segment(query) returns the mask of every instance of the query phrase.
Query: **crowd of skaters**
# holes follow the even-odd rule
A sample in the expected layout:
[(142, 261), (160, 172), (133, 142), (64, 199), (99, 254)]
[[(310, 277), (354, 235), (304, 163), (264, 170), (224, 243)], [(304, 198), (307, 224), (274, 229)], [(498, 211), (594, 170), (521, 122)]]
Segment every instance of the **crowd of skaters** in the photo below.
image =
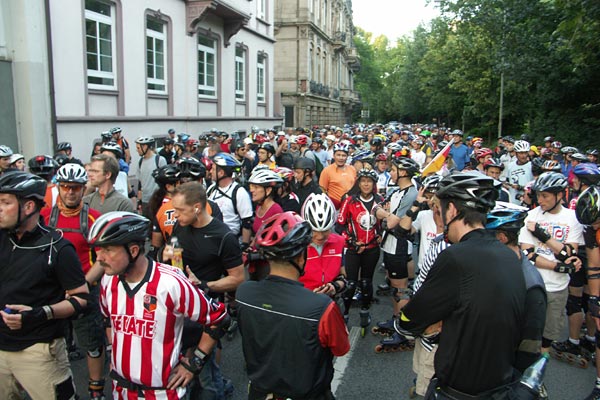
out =
[[(271, 353), (244, 337), (243, 346), (251, 382), (249, 398), (330, 398), (331, 357), (348, 351), (346, 324), (353, 299), (360, 302), (361, 326), (371, 324), (368, 312), (373, 296), (373, 271), (382, 254), (392, 295), (392, 318), (377, 325), (392, 328), (386, 346), (394, 346), (416, 338), (414, 368), (417, 375), (415, 393), (424, 396), (435, 371), (433, 360), (443, 329), (439, 323), (417, 328), (402, 321), (403, 311), (423, 283), (440, 253), (458, 240), (448, 240), (448, 229), (454, 220), (464, 218), (462, 206), (486, 215), (498, 240), (537, 268), (537, 288), (544, 294), (543, 309), (527, 316), (535, 319), (522, 341), (521, 372), (542, 352), (553, 350), (558, 357), (582, 362), (595, 348), (595, 323), (589, 318), (584, 336), (580, 338), (582, 322), (600, 292), (586, 283), (600, 276), (589, 261), (597, 259), (590, 213), (598, 181), (597, 150), (580, 151), (546, 136), (543, 145), (534, 146), (528, 136), (501, 138), (494, 147), (484, 147), (482, 138), (465, 136), (462, 131), (419, 125), (347, 125), (277, 130), (252, 127), (246, 136), (214, 129), (195, 138), (171, 129), (165, 137), (139, 136), (133, 141), (140, 160), (132, 165), (129, 143), (119, 127), (103, 133), (94, 145), (89, 163), (74, 157), (70, 143), (58, 143), (54, 157), (39, 154), (28, 161), (5, 146), (0, 146), (0, 166), (3, 176), (27, 170), (47, 183), (39, 211), (47, 226), (58, 229), (75, 245), (88, 288), (86, 316), (72, 323), (79, 346), (86, 351), (90, 398), (103, 398), (105, 381), (103, 368), (106, 343), (118, 337), (118, 332), (104, 336), (103, 321), (111, 312), (99, 304), (117, 296), (101, 289), (100, 281), (106, 268), (87, 242), (96, 220), (117, 211), (129, 224), (149, 225), (142, 230), (150, 245), (128, 248), (129, 267), (136, 269), (144, 252), (157, 266), (174, 261), (174, 250), (182, 247), (184, 271), (188, 279), (207, 296), (205, 301), (227, 302), (228, 312), (216, 305), (216, 321), (228, 313), (243, 332), (265, 333), (261, 324), (242, 322), (257, 288), (244, 290), (243, 302), (235, 292), (246, 279), (282, 287), (275, 277), (299, 280), (310, 292), (341, 298), (342, 308), (325, 303), (323, 313), (317, 316), (320, 343), (326, 352), (307, 362), (323, 372), (320, 380), (293, 388), (293, 373), (270, 368), (263, 372), (257, 360)], [(218, 372), (219, 352), (206, 346), (205, 334), (186, 322), (180, 350), (191, 360), (200, 357), (201, 367), (188, 369), (200, 377), (192, 391), (197, 398), (225, 398), (231, 391), (231, 383)], [(135, 372), (120, 358), (126, 353), (113, 349), (111, 365), (114, 397), (123, 398), (135, 390), (181, 393), (191, 379), (182, 372), (178, 382), (144, 377), (140, 363)], [(448, 194), (448, 187), (457, 184), (462, 193), (487, 188), (479, 198), (498, 205), (475, 205), (456, 194)], [(458, 198), (457, 216), (448, 221), (441, 208), (443, 196), (436, 197), (437, 190), (445, 185), (446, 198)], [(448, 159), (429, 177), (419, 174), (441, 152)], [(569, 340), (559, 342), (565, 313), (569, 322)], [(447, 381), (447, 388), (474, 395), (480, 388), (458, 387)], [(138, 188), (128, 186), (129, 174), (138, 178)], [(590, 398), (600, 398), (600, 378)], [(193, 343), (200, 343), (202, 357), (193, 354)], [(266, 384), (266, 376), (279, 373), (283, 376)], [(211, 317), (196, 315), (196, 320), (208, 325)], [(179, 372), (169, 361), (163, 367)], [(330, 337), (323, 337), (320, 329), (328, 330)], [(298, 234), (287, 247), (282, 244)]]

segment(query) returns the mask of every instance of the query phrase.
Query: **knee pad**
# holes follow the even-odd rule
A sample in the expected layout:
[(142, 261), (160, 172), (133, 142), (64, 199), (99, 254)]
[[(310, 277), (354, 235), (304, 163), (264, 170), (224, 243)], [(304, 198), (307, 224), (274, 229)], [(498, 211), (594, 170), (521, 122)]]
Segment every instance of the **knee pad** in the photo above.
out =
[(361, 304), (364, 306), (370, 306), (371, 301), (373, 296), (373, 291), (372, 280), (362, 279), (360, 282), (360, 288), (362, 296), (361, 300)]
[(584, 292), (582, 296), (582, 307), (584, 314), (587, 314), (589, 308), (588, 305), (590, 295), (589, 294)]
[(97, 348), (92, 350), (88, 350), (87, 353), (88, 357), (96, 359), (101, 357), (103, 353), (103, 346), (101, 346)]
[(348, 280), (346, 289), (343, 293), (342, 295), (342, 299), (346, 302), (347, 301), (351, 301), (356, 291), (357, 285), (356, 281), (350, 280)]
[(414, 292), (411, 289), (407, 288), (397, 288), (393, 287), (392, 290), (392, 294), (393, 298), (397, 303), (403, 300), (409, 300)]
[(567, 316), (569, 316), (578, 313), (582, 311), (582, 297), (580, 297), (569, 294), (567, 300), (566, 306), (566, 310)]

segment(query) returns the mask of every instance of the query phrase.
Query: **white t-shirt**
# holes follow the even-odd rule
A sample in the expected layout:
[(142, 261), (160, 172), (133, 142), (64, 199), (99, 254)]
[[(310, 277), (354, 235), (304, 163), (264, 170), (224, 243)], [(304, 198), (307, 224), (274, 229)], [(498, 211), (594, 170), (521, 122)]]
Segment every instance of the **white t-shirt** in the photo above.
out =
[[(508, 183), (512, 185), (516, 184), (523, 187), (532, 180), (533, 180), (533, 176), (531, 166), (531, 162), (528, 162), (522, 165), (517, 164), (516, 160), (510, 163), (506, 169), (506, 176)], [(517, 196), (521, 196), (523, 194), (523, 190), (517, 190), (511, 187), (509, 190), (510, 197), (509, 201), (514, 204), (519, 204), (522, 202), (516, 199)]]
[(426, 160), (426, 155), (423, 151), (419, 150), (418, 150), (411, 152), (411, 157), (414, 161), (418, 163), (420, 168), (423, 168), (424, 164)]
[(418, 269), (420, 270), (423, 264), (425, 257), (433, 239), (437, 236), (437, 228), (433, 216), (433, 210), (424, 210), (420, 211), (412, 225), (415, 230), (420, 232), (420, 239), (418, 261)]
[[(253, 213), (251, 198), (247, 190), (242, 187), (236, 182), (232, 182), (229, 186), (218, 188), (215, 182), (207, 191), (208, 195), (208, 199), (214, 201), (219, 207), (223, 216), (223, 221), (231, 230), (235, 235), (239, 235), (241, 230), (241, 220), (252, 217)], [(236, 186), (240, 186), (234, 195), (236, 196), (237, 214), (235, 212), (232, 201), (233, 201), (232, 197)]]
[[(556, 240), (562, 243), (572, 243), (584, 245), (583, 232), (583, 227), (576, 218), (575, 211), (562, 207), (557, 214), (545, 213), (539, 206), (529, 211), (525, 223), (529, 221), (535, 221)], [(538, 268), (543, 279), (548, 292), (557, 292), (567, 288), (569, 281), (569, 275), (564, 273), (559, 273), (551, 270)], [(519, 243), (533, 245), (535, 248), (535, 253), (542, 257), (552, 261), (556, 261), (554, 254), (549, 247), (535, 238), (525, 225), (521, 230), (519, 236)]]

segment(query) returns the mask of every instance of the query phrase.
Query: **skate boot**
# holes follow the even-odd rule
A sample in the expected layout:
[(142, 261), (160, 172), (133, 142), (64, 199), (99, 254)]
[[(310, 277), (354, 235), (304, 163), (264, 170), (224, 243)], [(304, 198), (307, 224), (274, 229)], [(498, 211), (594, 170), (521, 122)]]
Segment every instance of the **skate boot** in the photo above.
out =
[(390, 336), (381, 340), (380, 344), (375, 347), (375, 352), (378, 353), (387, 352), (410, 351), (414, 349), (414, 341), (410, 340), (396, 332), (395, 332)]
[(593, 360), (596, 348), (596, 344), (595, 341), (591, 341), (586, 338), (586, 336), (583, 336), (580, 340), (580, 345), (582, 353), (583, 356), (589, 361)]
[(389, 279), (386, 276), (385, 281), (385, 282), (378, 285), (376, 292), (377, 295), (389, 295), (391, 292), (391, 288)]
[(365, 337), (366, 332), (371, 322), (371, 318), (370, 314), (369, 309), (361, 309), (359, 313), (360, 318), (361, 336)]
[(568, 339), (563, 342), (552, 342), (550, 350), (550, 355), (558, 360), (563, 361), (581, 368), (587, 368), (588, 364), (588, 360), (582, 355), (581, 347), (572, 343)]
[(598, 388), (594, 388), (590, 395), (589, 395), (583, 400), (600, 400), (600, 389)]
[(395, 333), (394, 324), (394, 319), (397, 317), (393, 316), (392, 319), (385, 321), (378, 322), (376, 326), (372, 327), (371, 332), (376, 335), (386, 336), (390, 336)]

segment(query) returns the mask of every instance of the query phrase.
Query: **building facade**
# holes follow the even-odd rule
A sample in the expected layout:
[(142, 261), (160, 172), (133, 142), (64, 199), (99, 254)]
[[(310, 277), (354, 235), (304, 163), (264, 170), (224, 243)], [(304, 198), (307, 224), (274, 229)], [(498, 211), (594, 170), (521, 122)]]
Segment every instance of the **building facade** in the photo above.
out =
[(28, 156), (45, 153), (52, 154), (56, 142), (71, 141), (76, 156), (87, 160), (94, 140), (100, 139), (100, 133), (116, 126), (123, 128), (123, 134), (131, 143), (138, 135), (164, 137), (170, 127), (195, 137), (213, 128), (225, 131), (249, 130), (250, 126), (270, 127), (282, 124), (282, 112), (279, 99), (274, 98), (274, 5), (272, 0), (26, 0), (0, 2), (0, 85), (7, 86), (12, 97), (2, 93), (0, 104), (14, 107), (2, 107), (2, 141)]
[(285, 117), (285, 126), (322, 126), (326, 124), (339, 126), (350, 122), (352, 110), (360, 105), (360, 98), (354, 89), (353, 76), (360, 68), (360, 63), (353, 39), (352, 5), (350, 0), (276, 0), (275, 5), (275, 53), (277, 58), (275, 64), (275, 92), (280, 94)]

